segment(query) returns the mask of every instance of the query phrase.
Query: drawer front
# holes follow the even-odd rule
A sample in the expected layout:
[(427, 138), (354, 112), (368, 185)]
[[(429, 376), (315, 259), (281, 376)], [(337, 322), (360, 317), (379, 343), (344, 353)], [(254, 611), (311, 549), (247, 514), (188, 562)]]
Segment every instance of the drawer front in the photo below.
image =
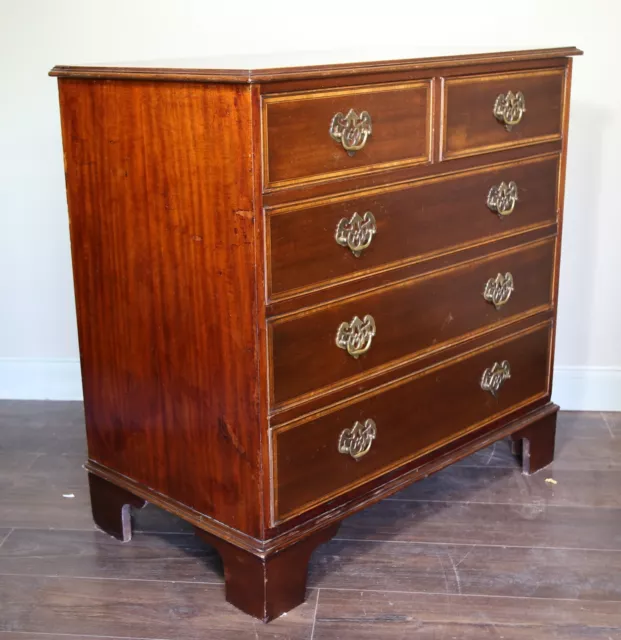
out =
[[(500, 323), (551, 303), (555, 241), (551, 238), (539, 243), (402, 283), (372, 293), (272, 321), (270, 327), (273, 404), (278, 405), (293, 399), (365, 374), (393, 362), (411, 357), (415, 353), (437, 348), (478, 330)], [(498, 306), (484, 298), (484, 290), (491, 279), (491, 293), (508, 299), (497, 298)], [(498, 274), (503, 280), (508, 272), (513, 283), (495, 282)]]
[[(472, 243), (518, 232), (537, 225), (556, 221), (557, 203), (556, 199), (559, 162), (558, 156), (549, 156), (453, 176), (372, 191), (367, 195), (345, 196), (310, 206), (299, 205), (269, 212), (268, 223), (270, 297), (276, 298), (288, 292), (337, 281), (394, 263), (447, 251)], [(516, 186), (516, 201), (507, 200), (502, 207), (489, 198), (490, 191), (513, 182)]]
[(377, 85), (341, 90), (267, 96), (263, 100), (264, 158), (264, 187), (271, 188), (296, 183), (331, 178), (364, 172), (373, 169), (424, 163), (430, 160), (430, 81)]
[(443, 158), (449, 158), (470, 155), (557, 139), (561, 137), (563, 101), (564, 69), (555, 69), (536, 72), (478, 76), (445, 80), (444, 88)]
[(440, 365), (342, 408), (323, 415), (319, 418), (275, 431), (273, 435), (274, 460), (275, 520), (283, 520), (447, 443), (508, 412), (546, 395), (548, 388), (548, 372), (550, 324), (466, 357)]

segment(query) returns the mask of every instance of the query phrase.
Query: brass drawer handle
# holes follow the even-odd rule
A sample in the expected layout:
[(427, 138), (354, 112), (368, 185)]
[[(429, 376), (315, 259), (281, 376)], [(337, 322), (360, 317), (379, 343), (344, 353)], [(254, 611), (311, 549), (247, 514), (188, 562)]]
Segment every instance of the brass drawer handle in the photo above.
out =
[(375, 218), (371, 212), (367, 211), (361, 217), (356, 211), (349, 220), (342, 218), (337, 225), (335, 237), (336, 242), (341, 246), (349, 248), (355, 257), (359, 257), (364, 250), (369, 247), (374, 236), (377, 230)]
[(502, 306), (507, 303), (514, 289), (514, 283), (512, 274), (508, 272), (504, 274), (498, 273), (495, 278), (490, 278), (487, 282), (484, 289), (483, 296), (485, 300), (494, 304), (495, 308), (498, 309)]
[(333, 116), (330, 126), (330, 135), (336, 142), (340, 142), (349, 155), (353, 156), (355, 152), (363, 148), (372, 132), (372, 126), (371, 117), (367, 111), (362, 111), (359, 116), (352, 108), (345, 116), (340, 111)]
[(488, 194), (487, 201), (488, 208), (495, 212), (502, 218), (508, 216), (514, 211), (518, 198), (518, 189), (517, 184), (512, 180), (508, 184), (503, 181), (498, 185), (491, 188)]
[(485, 369), (482, 375), (480, 383), (481, 389), (485, 391), (489, 391), (495, 398), (499, 390), (505, 381), (511, 377), (509, 362), (505, 360), (499, 363), (496, 361), (492, 367)]
[(495, 117), (504, 124), (507, 131), (511, 131), (513, 126), (519, 124), (526, 110), (524, 94), (520, 91), (514, 93), (510, 91), (505, 94), (498, 95), (494, 104), (493, 112)]
[(350, 323), (345, 322), (341, 323), (337, 330), (336, 339), (336, 345), (340, 348), (346, 350), (352, 357), (357, 358), (368, 351), (371, 346), (372, 340), (376, 333), (376, 327), (374, 319), (371, 315), (365, 315), (362, 320), (356, 315)]
[(368, 453), (377, 434), (377, 430), (375, 422), (371, 419), (367, 419), (364, 423), (356, 422), (352, 428), (344, 429), (339, 436), (338, 447), (339, 453), (348, 454), (357, 461)]

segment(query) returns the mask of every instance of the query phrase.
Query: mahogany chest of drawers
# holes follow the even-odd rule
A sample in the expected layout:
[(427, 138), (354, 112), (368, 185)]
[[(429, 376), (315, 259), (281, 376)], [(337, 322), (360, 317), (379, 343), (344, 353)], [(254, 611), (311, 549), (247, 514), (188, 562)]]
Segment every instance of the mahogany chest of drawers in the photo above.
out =
[(303, 601), (308, 560), (314, 548), (334, 534), (341, 519), (500, 438), (511, 437), (528, 473), (552, 461), (557, 407), (550, 402), (572, 56), (580, 51), (568, 48), (365, 63), (245, 70), (196, 65), (148, 67), (56, 67), (51, 74), (58, 76), (89, 454), (88, 468), (94, 519), (102, 529), (126, 541), (131, 537), (130, 509), (151, 502), (187, 520), (224, 558), (227, 599), (252, 615), (268, 621)]

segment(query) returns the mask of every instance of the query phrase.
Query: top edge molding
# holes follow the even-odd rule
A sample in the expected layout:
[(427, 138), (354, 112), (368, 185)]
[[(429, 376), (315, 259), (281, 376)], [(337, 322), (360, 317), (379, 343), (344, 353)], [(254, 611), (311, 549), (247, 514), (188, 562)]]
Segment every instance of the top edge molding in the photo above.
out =
[[(183, 66), (184, 60), (156, 63), (133, 63), (125, 65), (55, 66), (48, 74), (53, 77), (66, 78), (190, 81), (208, 83), (225, 83), (246, 84), (317, 78), (350, 77), (379, 72), (401, 72), (427, 70), (449, 66), (456, 67), (474, 64), (487, 64), (549, 59), (581, 55), (582, 51), (575, 47), (564, 47), (502, 52), (431, 56), (413, 58), (299, 66), (281, 66), (261, 68), (220, 68), (210, 67), (214, 60), (197, 61), (190, 66)], [(256, 59), (260, 60), (262, 56), (257, 54)]]

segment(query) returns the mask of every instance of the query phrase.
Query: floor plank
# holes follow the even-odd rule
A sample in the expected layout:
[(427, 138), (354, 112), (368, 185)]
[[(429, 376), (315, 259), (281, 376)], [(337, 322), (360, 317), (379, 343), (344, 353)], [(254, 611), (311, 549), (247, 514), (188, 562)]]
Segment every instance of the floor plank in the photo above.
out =
[[(594, 470), (621, 469), (621, 437), (614, 438), (603, 419), (587, 428), (576, 425), (572, 421), (558, 426), (556, 442), (556, 457), (550, 469)], [(458, 462), (458, 466), (474, 466), (519, 468), (519, 464), (511, 452), (509, 440), (502, 440)]]
[[(86, 473), (82, 467), (85, 458), (80, 454), (39, 454), (31, 461), (29, 453), (18, 452), (16, 457), (20, 459), (27, 455), (27, 461), (23, 460), (20, 468), (11, 470), (0, 467), (0, 523), (10, 527), (61, 528), (93, 529), (93, 524), (90, 509)], [(73, 498), (63, 497), (72, 494)]]
[(203, 640), (207, 639), (228, 640), (256, 639), (309, 640), (314, 619), (317, 591), (310, 591), (307, 602), (267, 626), (240, 612), (224, 601), (223, 586), (161, 581), (107, 580), (21, 576), (0, 582), (0, 631), (47, 632), (66, 634), (145, 638), (163, 640)]
[(142, 640), (138, 638), (111, 636), (78, 635), (54, 634), (39, 632), (8, 632), (0, 630), (0, 640), (99, 640)]
[(338, 538), (348, 539), (397, 541), (402, 542), (438, 542), (472, 544), (547, 547), (608, 549), (621, 550), (621, 509), (551, 506), (544, 501), (533, 500), (527, 504), (483, 504), (462, 502), (454, 503), (444, 501), (412, 502), (386, 500), (344, 521), (338, 533)]
[(4, 451), (0, 450), (0, 486), (8, 482), (11, 476), (15, 474), (24, 473), (29, 471), (40, 456), (45, 455), (40, 453), (32, 453), (20, 451)]
[(0, 451), (20, 451), (26, 453), (41, 453), (56, 454), (71, 453), (86, 456), (86, 445), (84, 429), (84, 411), (82, 402), (17, 401), (13, 400), (1, 400), (0, 405), (0, 428), (2, 435), (0, 442)]
[[(0, 452), (0, 523), (9, 527), (71, 529), (93, 530), (94, 526), (91, 516), (87, 474), (83, 468), (84, 458), (81, 454), (58, 454), (26, 453), (19, 451), (14, 453)], [(136, 531), (177, 532), (189, 532), (194, 531), (190, 525), (176, 517), (152, 505), (134, 513)], [(72, 494), (73, 498), (63, 497)]]
[(97, 636), (91, 635), (87, 636), (83, 635), (64, 635), (34, 632), (8, 632), (0, 630), (0, 640), (99, 640), (141, 640), (137, 638), (112, 636)]
[(347, 591), (335, 591), (323, 588), (320, 592), (313, 640), (402, 640), (413, 638), (424, 640), (454, 639), (459, 640), (541, 640), (545, 639), (564, 640), (592, 639), (603, 640), (620, 640), (621, 610), (617, 603), (591, 602), (576, 604), (572, 601), (461, 596)]
[(621, 609), (621, 552), (611, 551), (519, 547), (504, 547), (359, 541), (349, 540), (334, 540), (318, 548), (314, 555), (309, 574), (309, 585), (315, 587), (416, 592), (522, 597), (565, 598), (579, 600), (618, 600)]
[(10, 574), (145, 580), (190, 581), (218, 584), (223, 582), (223, 574), (220, 559), (216, 552), (194, 535), (180, 534), (160, 535), (137, 533), (129, 544), (125, 544), (99, 531), (19, 530), (18, 535), (11, 536), (0, 549), (0, 574)]
[[(404, 591), (439, 592), (564, 598), (621, 600), (621, 552), (617, 551), (452, 544), (408, 543), (336, 539), (318, 549), (313, 556), (309, 576), (309, 586), (371, 590), (380, 589)], [(56, 576), (94, 578), (199, 582), (218, 584), (222, 582), (222, 569), (218, 557), (212, 549), (191, 535), (136, 535), (131, 544), (122, 544), (100, 532), (42, 531), (24, 530), (12, 535), (0, 549), (0, 575)]]
[(557, 419), (557, 430), (562, 430), (569, 431), (573, 437), (593, 437), (598, 431), (608, 431), (605, 422), (604, 414), (600, 412), (576, 411), (559, 411)]
[(603, 419), (613, 438), (617, 438), (621, 437), (621, 412), (605, 412), (601, 414)]
[(13, 530), (14, 529), (9, 529), (4, 528), (0, 529), (0, 550), (4, 544), (9, 536), (9, 535)]
[(453, 465), (420, 482), (415, 483), (394, 496), (389, 500), (432, 500), (523, 505), (549, 505), (560, 506), (621, 508), (621, 470), (577, 470), (546, 468), (531, 476), (524, 476), (519, 469), (454, 466)]

